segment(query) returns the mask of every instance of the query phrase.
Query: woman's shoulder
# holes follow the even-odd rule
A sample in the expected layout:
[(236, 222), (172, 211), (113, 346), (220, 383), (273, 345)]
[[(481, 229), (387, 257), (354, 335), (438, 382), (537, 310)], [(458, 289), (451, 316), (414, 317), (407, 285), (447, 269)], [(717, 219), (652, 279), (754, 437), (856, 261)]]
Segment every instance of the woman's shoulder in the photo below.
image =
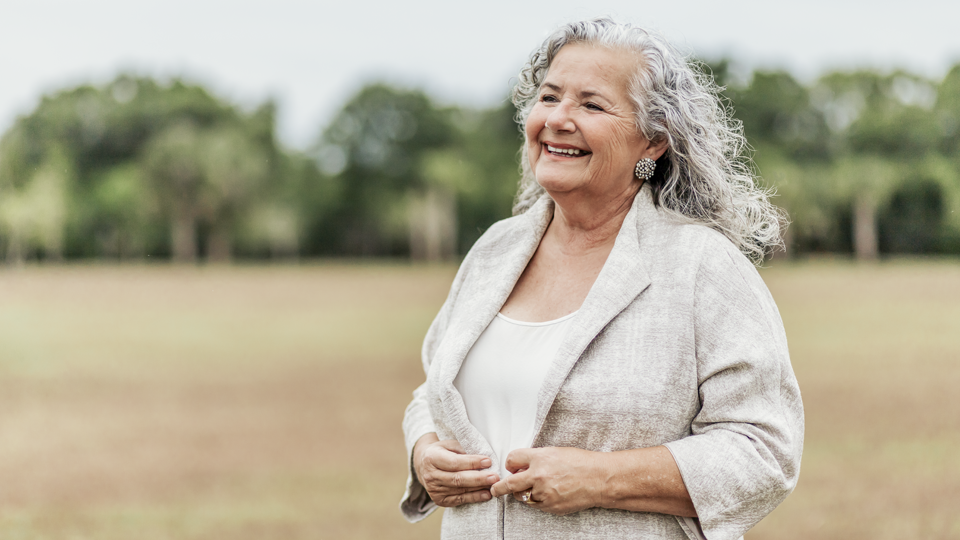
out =
[(670, 210), (655, 202), (655, 198), (649, 189), (644, 188), (639, 192), (635, 201), (636, 219), (636, 231), (641, 251), (647, 260), (659, 261), (671, 267), (697, 265), (706, 257), (725, 257), (733, 259), (738, 264), (745, 263), (752, 265), (749, 261), (723, 233), (703, 223)]
[(753, 262), (723, 233), (706, 225), (675, 217), (661, 210), (657, 225), (645, 235), (643, 231), (638, 230), (641, 236), (641, 243), (646, 243), (653, 259), (666, 268), (685, 266), (695, 271), (697, 275), (704, 276), (727, 274), (738, 277), (753, 286), (763, 286), (763, 282)]
[(496, 266), (514, 259), (518, 252), (527, 249), (537, 236), (539, 223), (535, 216), (530, 216), (529, 212), (500, 220), (494, 223), (484, 231), (480, 237), (470, 248), (461, 262), (451, 290), (456, 291), (467, 281), (472, 280), (471, 276), (475, 277), (488, 274)]
[(638, 225), (638, 233), (641, 243), (657, 246), (657, 250), (672, 257), (689, 258), (699, 259), (704, 256), (718, 256), (722, 254), (749, 263), (749, 261), (724, 234), (704, 224), (674, 215), (661, 208), (657, 208), (657, 219), (652, 222), (648, 222), (646, 227)]
[(468, 252), (481, 251), (502, 246), (505, 241), (508, 241), (519, 233), (524, 230), (529, 229), (530, 216), (526, 214), (520, 214), (500, 220), (494, 223), (484, 231)]
[(496, 222), (486, 229), (480, 237), (469, 250), (464, 262), (472, 258), (503, 254), (527, 247), (535, 239), (538, 243), (549, 222), (549, 218), (552, 214), (553, 204), (549, 198), (543, 197), (524, 213), (509, 217)]
[(721, 306), (725, 317), (753, 317), (776, 333), (781, 331), (782, 325), (775, 301), (757, 268), (723, 233), (705, 225), (674, 219), (665, 219), (656, 230), (648, 232), (646, 253), (649, 254), (648, 273), (653, 281), (684, 288), (690, 291), (695, 305), (699, 306), (698, 310), (710, 310), (714, 306)]

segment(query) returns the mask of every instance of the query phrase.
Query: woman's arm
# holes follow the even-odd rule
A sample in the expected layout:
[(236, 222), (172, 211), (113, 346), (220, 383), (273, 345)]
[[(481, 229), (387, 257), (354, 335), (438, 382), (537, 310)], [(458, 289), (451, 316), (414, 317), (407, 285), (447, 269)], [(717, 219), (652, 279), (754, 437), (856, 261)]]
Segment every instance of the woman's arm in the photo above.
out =
[(661, 446), (653, 447), (608, 453), (598, 453), (601, 464), (599, 472), (603, 481), (599, 507), (634, 511), (653, 512), (696, 518), (697, 514), (678, 467), (667, 447)]
[(690, 517), (697, 515), (676, 463), (668, 449), (662, 446), (614, 452), (595, 452), (573, 448), (550, 448), (518, 449), (509, 454), (506, 465), (513, 475), (493, 486), (490, 492), (495, 496), (510, 494), (521, 500), (521, 494), (530, 490), (532, 505), (546, 512), (562, 515), (593, 507), (669, 514)]
[[(405, 492), (401, 500), (400, 509), (407, 521), (414, 522), (422, 520), (437, 508), (433, 495), (427, 487), (420, 481), (421, 473), (417, 470), (418, 454), (422, 449), (421, 442), (428, 440), (435, 443), (437, 429), (427, 401), (428, 382), (424, 382), (421, 386), (414, 390), (412, 400), (407, 407), (404, 415), (403, 424), (409, 471)], [(426, 334), (421, 352), (422, 366), (427, 377), (437, 349), (448, 326), (452, 310), (465, 276), (466, 259), (454, 279), (447, 298)]]
[(727, 242), (705, 242), (700, 251), (702, 259), (696, 281), (694, 326), (700, 409), (691, 422), (691, 435), (664, 444), (674, 457), (697, 510), (701, 527), (707, 538), (739, 538), (771, 511), (792, 491), (798, 478), (803, 439), (803, 412), (798, 385), (790, 363), (785, 334), (777, 309), (765, 285), (752, 264)]
[(425, 395), (426, 391), (426, 382), (413, 392), (413, 398), (405, 412), (403, 422), (403, 429), (409, 469), (405, 492), (401, 500), (400, 509), (406, 519), (411, 522), (417, 522), (428, 516), (436, 507), (429, 494), (419, 480), (414, 467), (414, 455), (418, 442), (424, 437), (436, 431), (436, 427), (431, 416)]

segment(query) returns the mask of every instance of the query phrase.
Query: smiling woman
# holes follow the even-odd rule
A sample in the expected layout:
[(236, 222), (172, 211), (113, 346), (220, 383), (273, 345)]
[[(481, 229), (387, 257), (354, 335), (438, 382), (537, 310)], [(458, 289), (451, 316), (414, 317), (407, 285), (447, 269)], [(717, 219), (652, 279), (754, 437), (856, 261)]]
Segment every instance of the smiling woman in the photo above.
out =
[(644, 158), (656, 160), (665, 152), (666, 140), (654, 145), (637, 132), (628, 88), (630, 75), (638, 60), (637, 56), (629, 51), (584, 44), (571, 44), (559, 51), (540, 89), (537, 101), (528, 115), (525, 126), (527, 159), (539, 185), (551, 193), (555, 200), (561, 197), (584, 203), (598, 199), (609, 199), (635, 192), (634, 164)]
[(663, 41), (639, 28), (601, 19), (565, 25), (547, 39), (522, 72), (514, 96), (524, 130), (523, 173), (516, 215), (491, 227), (465, 257), (446, 302), (426, 335), (422, 356), (427, 381), (415, 391), (404, 420), (411, 473), (400, 510), (413, 522), (444, 505), (443, 538), (592, 538), (737, 539), (779, 504), (796, 485), (803, 437), (803, 410), (777, 308), (749, 258), (759, 261), (780, 239), (780, 215), (750, 175), (739, 126), (728, 118), (711, 81), (696, 72)]

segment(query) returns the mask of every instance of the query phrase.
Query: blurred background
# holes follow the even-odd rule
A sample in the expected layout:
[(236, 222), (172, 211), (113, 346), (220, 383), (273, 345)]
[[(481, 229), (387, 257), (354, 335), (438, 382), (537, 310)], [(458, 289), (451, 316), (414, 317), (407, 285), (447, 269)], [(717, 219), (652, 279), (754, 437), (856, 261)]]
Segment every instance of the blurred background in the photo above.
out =
[(813, 1), (792, 5), (755, 1), (638, 4), (622, 1), (536, 3), (493, 1), (478, 5), (422, 0), (411, 2), (13, 1), (3, 3), (0, 32), (0, 413), (0, 538), (436, 538), (438, 516), (412, 527), (396, 511), (406, 472), (399, 422), (411, 390), (423, 380), (418, 343), (446, 294), (458, 260), (487, 227), (508, 215), (517, 184), (520, 136), (507, 95), (528, 54), (561, 22), (607, 14), (657, 30), (716, 77), (752, 145), (758, 173), (791, 218), (785, 248), (760, 270), (781, 309), (809, 418), (803, 476), (795, 494), (746, 538), (960, 538), (960, 409), (951, 393), (960, 380), (960, 39), (954, 27), (960, 8), (950, 1), (882, 2)]

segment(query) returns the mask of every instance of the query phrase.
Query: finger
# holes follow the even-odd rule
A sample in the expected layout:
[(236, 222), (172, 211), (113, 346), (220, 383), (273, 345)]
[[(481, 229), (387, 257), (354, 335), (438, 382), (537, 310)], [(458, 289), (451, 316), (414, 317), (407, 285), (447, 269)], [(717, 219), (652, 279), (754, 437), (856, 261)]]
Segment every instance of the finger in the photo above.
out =
[(441, 506), (454, 506), (468, 502), (475, 502), (487, 500), (493, 497), (490, 494), (489, 485), (481, 487), (467, 488), (436, 487), (427, 487), (427, 492), (431, 499), (437, 504)]
[(533, 456), (533, 449), (517, 449), (510, 452), (507, 457), (505, 464), (506, 469), (512, 473), (516, 473), (525, 469), (529, 468), (531, 460)]
[(494, 484), (491, 488), (491, 492), (493, 496), (497, 497), (508, 494), (521, 492), (528, 489), (532, 489), (533, 485), (531, 475), (522, 472), (510, 476), (505, 479)]
[(466, 492), (445, 497), (439, 501), (435, 501), (439, 506), (450, 507), (473, 503), (483, 502), (491, 500), (492, 496), (488, 490)]
[[(448, 471), (453, 471), (476, 470), (489, 468), (492, 464), (491, 460), (488, 456), (457, 453), (441, 443), (440, 446), (448, 451), (434, 454), (430, 454), (430, 463), (435, 467), (441, 470)], [(459, 442), (455, 445), (459, 448)]]
[[(532, 489), (527, 489), (522, 491), (513, 493), (512, 496), (519, 502), (526, 504), (537, 504), (542, 502), (534, 497)], [(526, 495), (527, 499), (523, 500)]]
[(461, 471), (450, 473), (439, 471), (430, 475), (428, 488), (439, 489), (447, 489), (459, 491), (478, 488), (487, 489), (499, 480), (498, 475), (491, 473), (487, 473), (476, 471)]
[(470, 489), (448, 489), (432, 490), (428, 491), (430, 498), (437, 504), (441, 506), (455, 506), (463, 503), (467, 501), (488, 500), (493, 497), (484, 497), (477, 494), (485, 493), (489, 496), (489, 488), (472, 488)]

